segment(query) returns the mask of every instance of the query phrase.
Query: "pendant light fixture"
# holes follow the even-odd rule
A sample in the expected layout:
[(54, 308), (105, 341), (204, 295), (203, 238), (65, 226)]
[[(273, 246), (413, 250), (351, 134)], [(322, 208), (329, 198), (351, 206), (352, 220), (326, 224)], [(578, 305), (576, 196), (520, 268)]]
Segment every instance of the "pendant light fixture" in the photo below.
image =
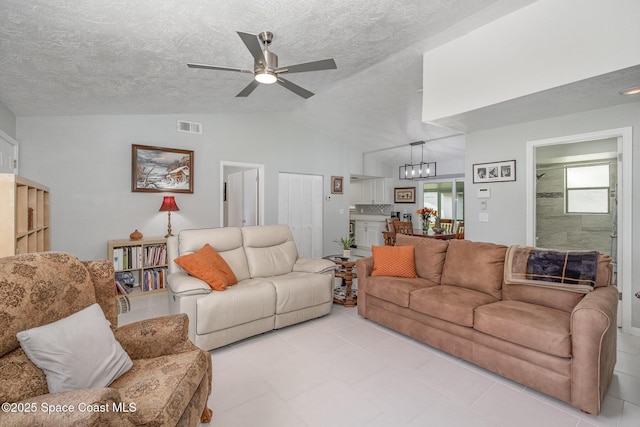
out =
[[(424, 147), (425, 141), (417, 141), (409, 144), (411, 148), (411, 154), (410, 163), (408, 163), (399, 167), (399, 180), (411, 180), (431, 178), (436, 176), (436, 162), (424, 162)], [(421, 159), (420, 163), (413, 164), (413, 148), (418, 145), (421, 146)]]

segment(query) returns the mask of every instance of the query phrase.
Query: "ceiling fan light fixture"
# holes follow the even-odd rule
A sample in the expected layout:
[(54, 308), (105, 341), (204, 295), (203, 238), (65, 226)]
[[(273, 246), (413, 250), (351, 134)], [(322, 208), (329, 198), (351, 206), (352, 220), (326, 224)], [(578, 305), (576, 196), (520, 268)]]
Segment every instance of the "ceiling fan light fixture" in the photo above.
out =
[(277, 76), (273, 73), (267, 70), (261, 70), (263, 71), (256, 72), (254, 77), (257, 82), (264, 84), (272, 84), (277, 82)]
[(620, 92), (623, 95), (633, 95), (640, 94), (640, 86), (638, 86), (636, 87), (630, 88)]

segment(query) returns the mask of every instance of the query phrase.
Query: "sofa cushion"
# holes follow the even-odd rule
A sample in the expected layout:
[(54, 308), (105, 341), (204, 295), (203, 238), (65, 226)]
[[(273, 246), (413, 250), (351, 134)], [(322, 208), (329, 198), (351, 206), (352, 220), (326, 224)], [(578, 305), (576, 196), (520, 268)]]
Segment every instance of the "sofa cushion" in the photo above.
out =
[[(0, 356), (20, 347), (16, 334), (20, 331), (56, 321), (66, 317), (96, 302), (94, 288), (90, 274), (84, 265), (74, 256), (59, 252), (44, 252), (42, 253), (0, 258), (0, 300), (4, 302), (0, 316)], [(113, 285), (113, 277), (109, 281)]]
[(32, 397), (47, 394), (48, 392), (46, 377), (43, 371), (36, 366), (27, 356), (22, 348), (18, 348), (0, 358), (0, 402), (17, 402)]
[(511, 300), (520, 301), (552, 308), (568, 312), (570, 313), (577, 304), (584, 298), (584, 294), (557, 289), (552, 289), (540, 287), (524, 285), (513, 284), (505, 282), (502, 290), (503, 300)]
[(51, 393), (92, 388), (106, 387), (132, 367), (132, 361), (114, 336), (100, 306), (96, 303), (88, 307), (58, 321), (17, 333), (20, 344), (31, 361), (46, 374), (48, 388)]
[(545, 353), (560, 357), (571, 357), (571, 348), (570, 313), (564, 311), (525, 302), (508, 300), (482, 306), (476, 309), (474, 329), (495, 337)]
[(438, 285), (426, 279), (418, 278), (411, 279), (405, 278), (378, 276), (380, 277), (367, 277), (366, 293), (371, 295), (390, 302), (402, 307), (409, 307), (410, 295), (413, 291)]
[(372, 246), (373, 263), (373, 269), (372, 276), (385, 276), (396, 277), (413, 278), (417, 277), (415, 267), (414, 250), (414, 246)]
[(441, 284), (462, 287), (486, 293), (498, 299), (501, 299), (501, 287), (502, 287), (506, 246), (497, 244), (454, 239), (450, 241), (443, 269)]
[(241, 229), (238, 227), (223, 227), (219, 228), (198, 229), (182, 230), (178, 236), (178, 254), (181, 256), (196, 252), (202, 248), (207, 243), (220, 254), (234, 273), (238, 281), (246, 279), (250, 277), (247, 261), (243, 246)]
[(415, 250), (415, 267), (417, 276), (431, 281), (440, 284), (442, 272), (447, 251), (448, 245), (448, 241), (443, 240), (426, 238), (406, 235), (402, 234), (396, 234), (396, 246), (414, 246)]
[(333, 297), (332, 292), (332, 275), (317, 274), (298, 272), (293, 272), (288, 274), (266, 278), (263, 280), (271, 282), (275, 289), (276, 293), (276, 314), (288, 313), (294, 311), (316, 306), (331, 301)]
[[(198, 349), (181, 353), (161, 356), (154, 358), (135, 360), (132, 369), (110, 385), (118, 390), (125, 408), (130, 410), (128, 416), (133, 425), (151, 425), (155, 426), (176, 425), (188, 406), (207, 370), (209, 354)], [(135, 411), (130, 405), (135, 403)]]
[(285, 274), (291, 272), (298, 257), (297, 249), (292, 237), (290, 228), (286, 225), (265, 225), (263, 226), (249, 226), (241, 228), (243, 239), (250, 275), (251, 278), (262, 277), (267, 277)]
[(297, 249), (293, 241), (289, 241), (281, 244), (261, 248), (247, 247), (245, 249), (251, 278), (276, 276), (291, 272), (297, 258)]
[(196, 252), (178, 257), (174, 261), (189, 274), (206, 282), (213, 290), (224, 291), (227, 287), (237, 283), (237, 278), (229, 266), (216, 250), (210, 246), (207, 242), (201, 249)]
[(470, 327), (474, 326), (474, 311), (477, 307), (498, 301), (497, 299), (485, 293), (455, 286), (442, 285), (413, 291), (410, 296), (410, 302), (409, 307), (413, 310), (418, 312), (463, 326)]
[(213, 292), (196, 300), (196, 334), (202, 335), (272, 316), (275, 314), (276, 299), (275, 288), (271, 283), (262, 279), (248, 279), (240, 282), (236, 285), (228, 288), (225, 292)]

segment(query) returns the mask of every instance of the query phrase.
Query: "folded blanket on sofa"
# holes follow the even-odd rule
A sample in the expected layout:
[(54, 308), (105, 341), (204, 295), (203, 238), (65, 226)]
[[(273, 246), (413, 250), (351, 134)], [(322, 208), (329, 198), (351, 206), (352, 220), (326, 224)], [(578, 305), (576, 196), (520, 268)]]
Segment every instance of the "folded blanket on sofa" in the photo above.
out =
[(598, 251), (568, 251), (552, 250), (521, 246), (511, 246), (506, 253), (504, 277), (506, 283), (518, 284), (560, 289), (582, 293), (587, 293), (593, 290), (596, 282)]

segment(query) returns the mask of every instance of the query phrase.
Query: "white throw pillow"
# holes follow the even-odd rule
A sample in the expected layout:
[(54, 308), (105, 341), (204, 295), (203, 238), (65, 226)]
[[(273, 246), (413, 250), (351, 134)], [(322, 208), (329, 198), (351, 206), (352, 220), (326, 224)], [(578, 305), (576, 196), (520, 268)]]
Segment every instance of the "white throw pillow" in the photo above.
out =
[(45, 373), (50, 393), (93, 388), (106, 387), (132, 367), (133, 363), (113, 334), (101, 308), (98, 304), (93, 304), (85, 309), (52, 323), (17, 333), (17, 337), (23, 349), (31, 361)]

